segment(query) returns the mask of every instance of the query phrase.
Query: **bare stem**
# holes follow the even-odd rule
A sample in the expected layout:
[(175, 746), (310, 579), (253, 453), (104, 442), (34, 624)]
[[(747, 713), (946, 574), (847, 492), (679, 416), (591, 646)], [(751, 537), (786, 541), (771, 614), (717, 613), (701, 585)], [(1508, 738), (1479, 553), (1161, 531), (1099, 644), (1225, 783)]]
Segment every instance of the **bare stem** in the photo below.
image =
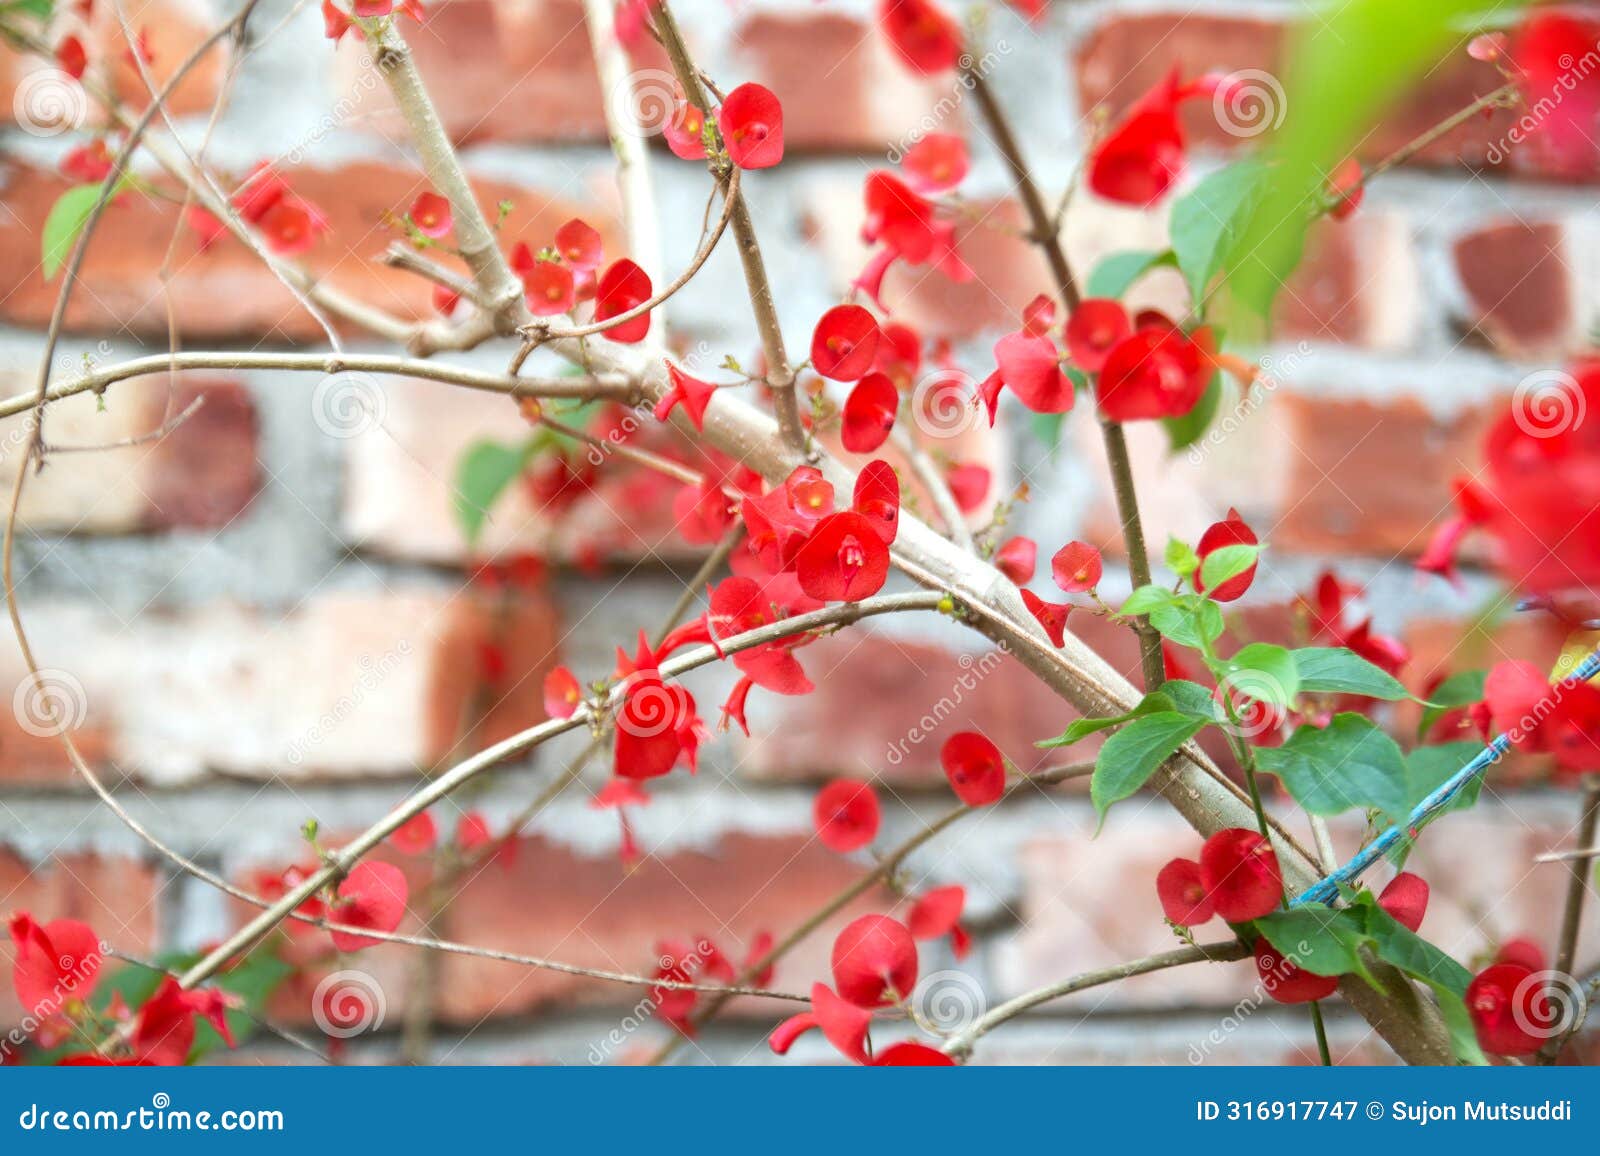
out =
[[(1585, 902), (1589, 887), (1590, 861), (1586, 858), (1574, 858), (1569, 861), (1569, 881), (1564, 906), (1555, 964), (1556, 973), (1565, 976), (1572, 976)], [(1590, 847), (1600, 826), (1600, 783), (1590, 782), (1585, 785), (1582, 795), (1582, 811), (1576, 838), (1579, 847)], [(1565, 1035), (1558, 1035), (1546, 1043), (1538, 1056), (1538, 1062), (1544, 1066), (1554, 1063), (1565, 1040)]]

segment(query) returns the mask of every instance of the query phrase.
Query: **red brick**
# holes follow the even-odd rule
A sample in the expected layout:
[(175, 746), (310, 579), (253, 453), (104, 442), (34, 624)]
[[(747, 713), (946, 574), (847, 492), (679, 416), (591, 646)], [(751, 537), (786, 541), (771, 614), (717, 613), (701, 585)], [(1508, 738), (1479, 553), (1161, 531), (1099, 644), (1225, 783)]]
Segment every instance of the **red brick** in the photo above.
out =
[[(1177, 66), (1186, 77), (1214, 70), (1263, 70), (1287, 84), (1286, 59), (1287, 23), (1265, 17), (1217, 15), (1194, 10), (1111, 15), (1075, 50), (1079, 102), (1086, 112), (1102, 105), (1115, 115)], [(1493, 66), (1456, 53), (1394, 107), (1394, 111), (1363, 140), (1359, 152), (1368, 159), (1387, 155), (1504, 82)], [(1476, 166), (1504, 163), (1500, 141), (1514, 120), (1511, 113), (1499, 109), (1489, 116), (1477, 118), (1418, 152), (1408, 163), (1423, 165), (1450, 165), (1463, 162)], [(1259, 137), (1229, 135), (1208, 101), (1200, 100), (1187, 105), (1182, 116), (1193, 140), (1212, 146), (1251, 147)]]
[[(28, 912), (41, 922), (64, 917), (87, 922), (110, 947), (148, 958), (157, 948), (160, 922), (158, 900), (162, 885), (158, 871), (134, 859), (83, 854), (63, 855), (38, 864), (30, 864), (0, 845), (0, 913)], [(17, 1025), (23, 1013), (8, 981), (0, 986), (0, 1025)], [(9, 978), (13, 956), (10, 937), (0, 937), (0, 973)], [(107, 970), (119, 965), (108, 961)]]
[[(60, 688), (87, 759), (114, 761), (119, 770), (161, 783), (188, 782), (209, 770), (245, 776), (300, 777), (411, 773), (447, 759), (465, 721), (482, 705), (489, 709), (478, 736), (493, 742), (544, 718), (540, 686), (558, 645), (553, 606), (541, 595), (524, 595), (493, 609), (477, 594), (414, 593), (324, 594), (284, 614), (220, 604), (146, 614), (129, 623), (83, 604), (37, 603), (26, 609), (32, 641), (52, 688)], [(0, 781), (61, 783), (69, 774), (55, 738), (23, 735), (9, 715), (0, 751)], [(506, 681), (480, 705), (481, 644), (497, 637), (505, 650)], [(25, 671), (11, 641), (0, 644), (0, 690), (9, 695)]]
[[(118, 330), (167, 339), (169, 298), (180, 331), (191, 341), (250, 337), (315, 342), (322, 340), (322, 329), (254, 255), (229, 237), (202, 252), (186, 227), (177, 247), (179, 275), (166, 284), (159, 276), (178, 217), (179, 205), (129, 192), (108, 212), (86, 255), (82, 281), (67, 312), (67, 328), (76, 331)], [(332, 230), (307, 256), (304, 264), (324, 283), (405, 318), (431, 317), (431, 286), (418, 276), (380, 266), (377, 259), (395, 234), (386, 217), (405, 208), (427, 184), (420, 174), (372, 162), (358, 162), (335, 169), (292, 168), (285, 174), (295, 190), (325, 211)], [(5, 167), (0, 220), (0, 263), (14, 270), (0, 305), (0, 320), (40, 328), (48, 322), (60, 285), (45, 281), (39, 268), (39, 229), (55, 199), (69, 186), (64, 177), (20, 164)], [(516, 205), (502, 231), (507, 247), (522, 239), (536, 247), (549, 243), (558, 225), (581, 214), (604, 230), (608, 251), (617, 252), (617, 234), (592, 203), (565, 200), (533, 190), (488, 180), (477, 182), (480, 199), (492, 216), (501, 199)]]
[(1450, 479), (1471, 472), (1478, 459), (1484, 420), (1481, 411), (1468, 411), (1450, 420), (1441, 420), (1416, 401), (1402, 398), (1382, 405), (1363, 401), (1338, 401), (1286, 393), (1275, 398), (1299, 453), (1292, 457), (1279, 520), (1263, 529), (1279, 549), (1326, 554), (1356, 553), (1384, 557), (1416, 554), (1426, 546), (1433, 528), (1450, 513)]
[(1419, 276), (1406, 222), (1396, 214), (1366, 211), (1345, 222), (1324, 222), (1309, 237), (1307, 255), (1277, 299), (1274, 335), (1280, 339), (1300, 338), (1388, 349), (1404, 348), (1412, 342), (1418, 324)]
[[(429, 7), (428, 18), (420, 28), (405, 30), (417, 64), (447, 130), (458, 143), (485, 141), (547, 142), (602, 141), (607, 137), (605, 111), (580, 0), (449, 0)], [(360, 103), (360, 126), (394, 137), (406, 132), (384, 86), (377, 83), (365, 45), (348, 40), (337, 53), (336, 79), (342, 101)], [(673, 75), (663, 52), (649, 39), (637, 52), (635, 106), (646, 121), (668, 109), (661, 97), (672, 94)]]
[(1583, 342), (1576, 306), (1576, 279), (1567, 259), (1566, 231), (1559, 223), (1509, 219), (1482, 226), (1455, 239), (1452, 249), (1454, 264), (1466, 301), (1466, 312), (1460, 322), (1507, 356), (1533, 359), (1558, 356)]
[[(669, 938), (690, 944), (706, 936), (737, 960), (762, 930), (781, 936), (859, 877), (860, 868), (822, 848), (812, 838), (729, 834), (707, 850), (683, 850), (627, 868), (614, 858), (585, 858), (538, 838), (521, 840), (511, 868), (492, 866), (481, 872), (450, 906), (444, 932), (456, 940), (600, 968), (648, 974), (658, 958), (657, 942)], [(647, 993), (639, 989), (479, 958), (449, 956), (441, 968), (438, 1008), (442, 1019), (460, 1023), (582, 1003), (632, 1006)], [(827, 922), (779, 965), (772, 986), (787, 991), (808, 991), (812, 981), (827, 977), (827, 960), (834, 934), (849, 920), (869, 910), (886, 910), (894, 899), (876, 887)], [(791, 1007), (742, 1001), (748, 1012), (789, 1014)]]
[(750, 65), (746, 78), (771, 88), (783, 103), (785, 144), (788, 149), (876, 151), (891, 148), (897, 155), (929, 131), (961, 133), (963, 92), (950, 77), (918, 79), (896, 60), (876, 24), (844, 13), (819, 10), (753, 13), (734, 30), (736, 63)]

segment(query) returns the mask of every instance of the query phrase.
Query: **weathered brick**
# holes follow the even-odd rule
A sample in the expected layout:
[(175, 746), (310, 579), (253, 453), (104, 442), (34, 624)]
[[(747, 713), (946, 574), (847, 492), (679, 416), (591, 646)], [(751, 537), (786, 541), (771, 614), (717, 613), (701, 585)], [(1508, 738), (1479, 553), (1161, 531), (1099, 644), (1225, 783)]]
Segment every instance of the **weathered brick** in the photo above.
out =
[[(202, 253), (193, 233), (179, 223), (179, 205), (129, 192), (116, 201), (90, 244), (66, 321), (70, 331), (122, 330), (166, 340), (169, 302), (180, 331), (189, 341), (252, 338), (319, 342), (324, 331), (255, 255), (231, 238), (221, 238)], [(295, 191), (324, 210), (332, 230), (305, 258), (305, 265), (324, 283), (408, 320), (432, 317), (430, 284), (421, 278), (377, 263), (384, 248), (400, 235), (386, 222), (428, 186), (420, 174), (372, 162), (356, 162), (334, 169), (295, 167), (284, 173)], [(39, 232), (51, 206), (70, 183), (59, 175), (16, 163), (4, 167), (0, 203), (0, 261), (14, 271), (14, 286), (0, 303), (0, 320), (39, 328), (48, 323), (60, 286), (44, 279), (39, 266)], [(549, 244), (560, 223), (580, 214), (604, 231), (608, 252), (618, 252), (615, 230), (595, 206), (496, 181), (476, 182), (481, 202), (492, 217), (500, 200), (515, 205), (501, 232), (507, 247), (522, 239), (535, 248)], [(176, 252), (182, 274), (166, 283), (160, 275), (174, 230), (182, 229)]]
[(1556, 357), (1583, 344), (1582, 328), (1576, 309), (1577, 282), (1569, 259), (1566, 231), (1560, 223), (1515, 219), (1490, 223), (1458, 236), (1451, 247), (1454, 265), (1465, 300), (1460, 325), (1508, 356), (1530, 358)]
[(771, 11), (751, 13), (734, 31), (735, 62), (750, 66), (748, 79), (768, 86), (783, 103), (785, 146), (789, 149), (878, 151), (888, 149), (892, 160), (928, 131), (961, 132), (963, 91), (951, 78), (916, 78), (893, 57), (882, 33), (872, 22), (844, 13), (817, 9), (806, 11)]
[[(0, 844), (0, 913), (28, 912), (41, 923), (65, 917), (86, 922), (112, 948), (148, 957), (156, 950), (160, 923), (158, 900), (163, 885), (156, 869), (131, 858), (78, 854), (62, 855), (39, 864), (28, 863)], [(8, 982), (0, 986), (0, 1025), (16, 1025), (24, 1014)], [(0, 972), (9, 977), (13, 958), (11, 939), (0, 936)], [(105, 968), (118, 966), (108, 961)]]
[[(248, 390), (236, 382), (183, 376), (170, 383), (164, 376), (123, 381), (100, 398), (85, 393), (53, 403), (46, 415), (46, 444), (61, 447), (106, 447), (98, 452), (77, 454), (31, 478), (23, 496), (22, 521), (31, 528), (74, 533), (106, 533), (164, 529), (221, 527), (244, 512), (259, 487), (257, 414)], [(0, 420), (0, 445), (22, 445), (27, 436), (28, 414)], [(9, 481), (22, 461), (21, 453), (8, 453), (0, 461), (0, 478)], [(33, 389), (33, 374), (8, 374), (8, 393)], [(146, 440), (197, 402), (198, 407), (161, 438)]]
[[(174, 612), (150, 612), (126, 625), (107, 612), (63, 603), (35, 603), (28, 607), (30, 636), (62, 713), (76, 723), (88, 758), (107, 757), (122, 771), (165, 783), (190, 780), (206, 771), (292, 778), (337, 774), (412, 773), (448, 757), (479, 691), (484, 645), (503, 648), (506, 678), (490, 695), (479, 737), (494, 742), (543, 718), (540, 683), (558, 645), (552, 606), (541, 596), (525, 594), (497, 610), (475, 595), (414, 592), (378, 595), (326, 594), (284, 614), (218, 604)], [(9, 638), (0, 657), (0, 689), (17, 689), (17, 707), (3, 737), (28, 736), (0, 747), (0, 779), (59, 783), (66, 768), (44, 712), (23, 687), (24, 669)]]
[[(1232, 15), (1176, 10), (1159, 12), (1111, 13), (1074, 51), (1079, 101), (1085, 112), (1100, 105), (1117, 114), (1176, 67), (1188, 78), (1209, 71), (1258, 70), (1273, 79), (1249, 77), (1266, 97), (1266, 104), (1234, 118), (1235, 132), (1231, 132), (1210, 101), (1191, 101), (1181, 114), (1192, 139), (1207, 145), (1248, 148), (1259, 140), (1261, 121), (1254, 118), (1263, 110), (1268, 124), (1285, 114), (1283, 85), (1287, 85), (1286, 52), (1290, 22), (1254, 15)], [(1432, 72), (1361, 141), (1359, 153), (1374, 159), (1389, 154), (1504, 82), (1494, 67), (1458, 53)], [(1504, 135), (1514, 119), (1509, 111), (1494, 110), (1421, 149), (1408, 163), (1419, 165), (1499, 165), (1505, 163)]]
[(1304, 338), (1319, 342), (1338, 342), (1378, 349), (1402, 349), (1413, 342), (1419, 321), (1420, 292), (1419, 273), (1406, 220), (1399, 214), (1368, 210), (1344, 222), (1327, 221), (1319, 225), (1309, 237), (1306, 257), (1280, 293), (1275, 309), (1275, 335), (1281, 339)]

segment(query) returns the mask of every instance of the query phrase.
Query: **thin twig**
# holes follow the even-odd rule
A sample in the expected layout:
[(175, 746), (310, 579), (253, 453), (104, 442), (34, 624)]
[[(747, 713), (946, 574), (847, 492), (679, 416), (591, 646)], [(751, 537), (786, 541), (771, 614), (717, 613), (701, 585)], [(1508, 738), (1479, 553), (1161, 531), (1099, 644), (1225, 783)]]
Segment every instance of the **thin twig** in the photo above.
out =
[[(1569, 862), (1570, 877), (1564, 905), (1555, 964), (1557, 975), (1570, 976), (1574, 967), (1577, 943), (1589, 886), (1589, 859), (1575, 858)], [(1580, 846), (1587, 847), (1593, 843), (1600, 826), (1600, 782), (1585, 783), (1582, 795), (1582, 809), (1576, 840)], [(1546, 1042), (1538, 1055), (1538, 1062), (1543, 1065), (1554, 1064), (1566, 1037), (1559, 1035)]]

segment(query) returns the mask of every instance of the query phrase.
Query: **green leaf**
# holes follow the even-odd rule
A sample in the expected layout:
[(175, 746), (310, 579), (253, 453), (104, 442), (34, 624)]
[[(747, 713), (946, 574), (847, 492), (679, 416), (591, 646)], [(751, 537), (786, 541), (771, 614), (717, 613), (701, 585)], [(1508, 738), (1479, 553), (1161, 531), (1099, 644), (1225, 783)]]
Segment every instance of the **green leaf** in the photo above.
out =
[(1170, 606), (1179, 600), (1181, 596), (1163, 587), (1152, 584), (1140, 587), (1131, 592), (1119, 609), (1118, 614), (1126, 616), (1144, 615), (1159, 607)]
[(1449, 1031), (1453, 1054), (1462, 1062), (1481, 1066), (1487, 1063), (1464, 1003), (1465, 993), (1473, 975), (1451, 956), (1395, 920), (1379, 907), (1371, 892), (1361, 892), (1354, 908), (1363, 914), (1365, 927), (1379, 958), (1433, 989), (1443, 1019)]
[(1030, 428), (1036, 439), (1050, 451), (1052, 455), (1059, 445), (1060, 433), (1067, 415), (1063, 413), (1031, 413), (1029, 417)]
[(1156, 251), (1125, 251), (1112, 253), (1101, 259), (1088, 277), (1084, 295), (1089, 298), (1119, 299), (1145, 274), (1155, 268), (1175, 264), (1175, 256), (1171, 250)]
[(1137, 792), (1166, 759), (1204, 726), (1204, 721), (1173, 711), (1159, 711), (1136, 719), (1108, 739), (1100, 751), (1091, 781), (1091, 798), (1102, 823), (1109, 808), (1115, 803)]
[(1193, 682), (1181, 679), (1170, 679), (1162, 684), (1159, 693), (1167, 697), (1178, 711), (1209, 722), (1221, 722), (1212, 690)]
[(1251, 218), (1251, 214), (1264, 192), (1268, 170), (1257, 160), (1244, 160), (1227, 166), (1206, 176), (1192, 190), (1174, 202), (1170, 214), (1170, 236), (1177, 263), (1197, 304), (1203, 300), (1208, 285), (1220, 270)]
[(1354, 808), (1376, 808), (1394, 822), (1403, 822), (1409, 809), (1407, 775), (1404, 757), (1395, 741), (1358, 713), (1340, 713), (1324, 728), (1302, 726), (1279, 748), (1262, 748), (1255, 753), (1259, 769), (1279, 777), (1293, 798), (1312, 815), (1332, 816)]
[(1442, 716), (1450, 710), (1470, 705), (1483, 700), (1486, 672), (1481, 670), (1470, 670), (1457, 673), (1445, 679), (1428, 695), (1429, 703), (1424, 710), (1419, 723), (1418, 734), (1419, 739), (1424, 738)]
[(1267, 643), (1253, 643), (1247, 645), (1219, 665), (1219, 679), (1244, 696), (1281, 707), (1293, 707), (1300, 688), (1300, 677), (1293, 654), (1284, 647)]
[(469, 545), (474, 544), (481, 533), (490, 508), (506, 489), (521, 475), (538, 444), (537, 438), (519, 446), (509, 446), (487, 440), (472, 444), (458, 462), (454, 490), (454, 507), (458, 522)]
[(1175, 705), (1164, 689), (1147, 694), (1135, 708), (1121, 715), (1083, 718), (1076, 720), (1059, 736), (1035, 743), (1039, 748), (1057, 748), (1071, 745), (1090, 735), (1153, 713), (1175, 709)]
[(1263, 547), (1259, 544), (1247, 544), (1241, 543), (1221, 547), (1206, 555), (1199, 571), (1202, 585), (1208, 590), (1213, 590), (1227, 581), (1244, 573), (1257, 564)]
[(1148, 614), (1149, 622), (1166, 638), (1180, 645), (1203, 650), (1222, 635), (1225, 628), (1222, 612), (1217, 604), (1208, 599), (1194, 595), (1179, 595), (1165, 605), (1154, 607)]
[(1182, 578), (1186, 578), (1199, 568), (1199, 558), (1192, 546), (1174, 537), (1169, 537), (1165, 552), (1165, 560), (1167, 567)]
[[(1408, 800), (1407, 813), (1474, 758), (1483, 748), (1474, 741), (1460, 741), (1417, 748), (1405, 754), (1406, 786)], [(1484, 781), (1483, 775), (1478, 775), (1465, 784), (1440, 813), (1469, 809), (1477, 802)], [(1413, 842), (1408, 832), (1387, 851), (1387, 858), (1397, 866), (1403, 866), (1413, 846)]]
[(1337, 910), (1318, 904), (1308, 904), (1271, 913), (1254, 921), (1256, 927), (1282, 956), (1301, 969), (1322, 976), (1340, 976), (1355, 973), (1371, 979), (1367, 966), (1360, 956), (1360, 950), (1371, 942), (1360, 912), (1349, 910)]
[(1348, 693), (1389, 701), (1404, 699), (1409, 695), (1402, 684), (1380, 668), (1346, 648), (1312, 647), (1295, 650), (1292, 654), (1299, 673), (1301, 689), (1309, 693)]
[(1175, 453), (1192, 445), (1202, 437), (1210, 426), (1220, 406), (1223, 391), (1222, 375), (1219, 371), (1214, 373), (1205, 391), (1192, 409), (1181, 416), (1161, 419), (1169, 440), (1169, 452)]
[[(48, 213), (41, 232), (41, 263), (45, 281), (53, 280), (70, 256), (76, 242), (105, 187), (104, 182), (75, 186), (59, 196)], [(115, 196), (126, 184), (125, 176), (110, 196)]]

